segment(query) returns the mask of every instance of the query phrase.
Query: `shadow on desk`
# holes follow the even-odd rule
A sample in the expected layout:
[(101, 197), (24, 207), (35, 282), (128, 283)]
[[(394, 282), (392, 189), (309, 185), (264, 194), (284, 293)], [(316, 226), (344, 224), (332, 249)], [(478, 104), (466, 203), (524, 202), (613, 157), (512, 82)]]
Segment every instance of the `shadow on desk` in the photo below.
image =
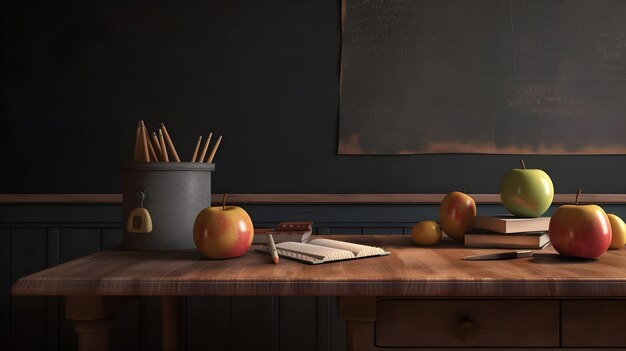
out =
[(550, 264), (585, 264), (591, 262), (595, 262), (599, 260), (596, 258), (584, 258), (565, 256), (561, 255), (557, 253), (544, 253), (535, 251), (530, 261), (531, 263)]

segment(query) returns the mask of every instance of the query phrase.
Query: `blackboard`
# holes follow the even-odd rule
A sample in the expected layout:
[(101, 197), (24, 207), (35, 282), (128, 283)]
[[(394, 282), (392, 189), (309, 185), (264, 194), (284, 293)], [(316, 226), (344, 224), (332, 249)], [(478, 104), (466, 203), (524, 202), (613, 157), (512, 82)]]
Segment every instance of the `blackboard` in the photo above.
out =
[(471, 0), (344, 0), (339, 154), (459, 153), (537, 154), (626, 154), (626, 2), (619, 0)]

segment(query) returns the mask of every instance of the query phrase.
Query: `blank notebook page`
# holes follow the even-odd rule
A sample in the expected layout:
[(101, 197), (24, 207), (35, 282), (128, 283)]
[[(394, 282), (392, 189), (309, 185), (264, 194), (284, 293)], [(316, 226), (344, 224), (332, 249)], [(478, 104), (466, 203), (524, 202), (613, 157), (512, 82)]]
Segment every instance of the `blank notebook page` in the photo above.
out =
[(297, 242), (283, 242), (276, 245), (278, 252), (285, 254), (282, 250), (289, 252), (294, 252), (312, 256), (322, 260), (339, 260), (343, 259), (354, 258), (355, 256), (352, 252), (328, 247), (313, 245)]
[(383, 249), (376, 247), (369, 246), (340, 241), (329, 239), (316, 239), (309, 241), (309, 244), (325, 246), (349, 251), (353, 253), (354, 257), (359, 257), (377, 255), (383, 254), (385, 253)]

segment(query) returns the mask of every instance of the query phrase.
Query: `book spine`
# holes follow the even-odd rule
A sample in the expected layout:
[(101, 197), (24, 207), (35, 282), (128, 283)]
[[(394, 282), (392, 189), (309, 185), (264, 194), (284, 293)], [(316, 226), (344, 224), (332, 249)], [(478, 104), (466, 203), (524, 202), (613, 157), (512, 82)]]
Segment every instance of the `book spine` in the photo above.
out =
[(276, 227), (275, 231), (311, 231), (312, 229), (312, 223), (310, 222), (284, 222), (280, 224)]

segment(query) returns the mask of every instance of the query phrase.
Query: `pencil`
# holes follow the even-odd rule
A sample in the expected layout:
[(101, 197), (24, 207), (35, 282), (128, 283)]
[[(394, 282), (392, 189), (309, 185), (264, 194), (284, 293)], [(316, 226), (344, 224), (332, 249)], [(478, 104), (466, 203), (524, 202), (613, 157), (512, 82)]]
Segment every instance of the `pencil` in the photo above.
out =
[(202, 139), (202, 136), (199, 136), (198, 140), (195, 147), (192, 157), (190, 162), (196, 162), (196, 158), (199, 150)]
[(273, 262), (277, 265), (279, 261), (279, 257), (277, 251), (276, 246), (271, 233), (268, 233), (267, 236), (269, 247), (270, 253), (272, 257)]
[(466, 256), (462, 259), (467, 260), (475, 261), (484, 260), (492, 260), (511, 259), (529, 257), (533, 256), (533, 251), (529, 250), (524, 250), (520, 251), (504, 252), (490, 254)]
[(161, 123), (161, 128), (166, 142), (171, 152), (173, 157), (176, 162), (180, 162), (180, 159), (177, 153), (171, 138), (164, 124), (165, 123)]
[(197, 161), (198, 162), (204, 162), (204, 159), (208, 149), (208, 147), (212, 137), (212, 133), (211, 131), (207, 137), (207, 138), (203, 147), (203, 149), (199, 158)]
[(140, 162), (140, 142), (141, 134), (140, 136), (141, 130), (141, 124), (142, 123), (138, 122), (136, 133), (135, 145), (134, 156), (134, 161), (136, 162)]
[(151, 136), (153, 144), (154, 144), (155, 151), (157, 152), (160, 157), (160, 160), (163, 161), (162, 152), (161, 153), (160, 143), (158, 138), (156, 134), (156, 132), (152, 132)]
[(217, 140), (211, 152), (207, 161), (207, 163), (212, 163), (214, 157), (220, 144), (222, 139), (222, 135), (220, 135)]
[(145, 138), (150, 152), (151, 160), (154, 160), (154, 162), (158, 162), (159, 160), (156, 153), (151, 140), (145, 124), (144, 123), (143, 130), (144, 134), (144, 138)]
[(145, 125), (142, 119), (140, 122), (141, 126), (141, 132), (140, 130), (141, 138), (141, 146), (143, 158), (144, 163), (145, 162), (150, 162), (150, 157), (147, 143), (148, 141), (146, 137), (145, 126)]
[(161, 129), (158, 130), (158, 135), (160, 144), (162, 160), (166, 162), (169, 162), (168, 152), (167, 151), (163, 134)]

